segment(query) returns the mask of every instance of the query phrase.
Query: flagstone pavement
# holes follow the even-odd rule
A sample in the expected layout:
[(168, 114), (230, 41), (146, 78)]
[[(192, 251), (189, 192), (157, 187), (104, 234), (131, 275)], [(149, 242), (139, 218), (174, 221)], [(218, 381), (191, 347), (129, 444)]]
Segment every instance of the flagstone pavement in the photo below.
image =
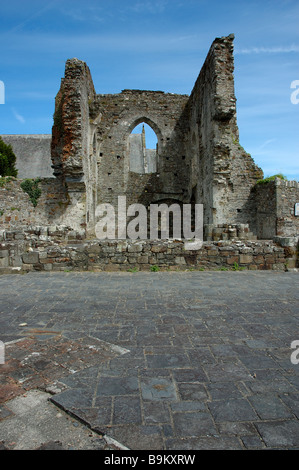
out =
[(216, 449), (299, 449), (299, 366), (293, 342), (299, 340), (298, 273), (270, 272), (194, 272), (80, 273), (31, 273), (24, 275), (1, 275), (0, 280), (0, 338), (5, 357), (0, 369), (0, 439), (5, 443), (5, 433), (14, 414), (9, 401), (34, 390), (47, 392), (53, 405), (120, 449), (177, 450)]

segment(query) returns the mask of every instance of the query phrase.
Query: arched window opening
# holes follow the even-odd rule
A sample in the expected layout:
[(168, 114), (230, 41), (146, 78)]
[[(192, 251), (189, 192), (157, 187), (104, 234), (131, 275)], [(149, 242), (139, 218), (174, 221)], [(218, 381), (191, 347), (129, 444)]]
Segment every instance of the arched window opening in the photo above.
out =
[(137, 173), (143, 174), (150, 173), (157, 173), (157, 164), (158, 142), (157, 136), (153, 129), (147, 124), (143, 122), (135, 127), (130, 135), (129, 139), (130, 151), (130, 171)]

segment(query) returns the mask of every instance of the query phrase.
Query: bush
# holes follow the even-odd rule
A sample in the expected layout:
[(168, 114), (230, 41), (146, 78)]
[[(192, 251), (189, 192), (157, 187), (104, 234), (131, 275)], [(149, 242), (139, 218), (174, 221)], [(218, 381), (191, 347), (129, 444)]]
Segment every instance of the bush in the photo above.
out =
[(277, 178), (279, 178), (283, 180), (287, 180), (287, 178), (282, 174), (280, 173), (263, 179), (258, 180), (257, 183), (258, 184), (264, 184), (273, 181)]
[(0, 176), (4, 177), (7, 176), (11, 176), (16, 177), (18, 172), (15, 166), (16, 161), (16, 157), (12, 149), (12, 146), (10, 145), (5, 144), (5, 143), (0, 136)]
[(40, 181), (40, 179), (27, 179), (22, 182), (20, 186), (21, 186), (22, 190), (28, 194), (31, 201), (34, 207), (38, 206), (37, 205), (38, 199), (39, 198), (41, 194), (41, 189), (37, 186)]

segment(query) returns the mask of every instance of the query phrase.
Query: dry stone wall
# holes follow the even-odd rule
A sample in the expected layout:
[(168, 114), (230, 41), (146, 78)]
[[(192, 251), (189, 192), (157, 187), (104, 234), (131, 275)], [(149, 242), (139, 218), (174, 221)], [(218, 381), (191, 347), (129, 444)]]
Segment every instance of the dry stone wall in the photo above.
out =
[(34, 271), (121, 271), (134, 272), (140, 270), (154, 271), (163, 270), (232, 270), (237, 271), (245, 269), (254, 270), (265, 270), (269, 269), (282, 271), (291, 270), (297, 267), (296, 254), (296, 246), (283, 247), (271, 241), (242, 241), (238, 240), (230, 241), (205, 242), (200, 250), (192, 251), (185, 250), (184, 243), (178, 240), (153, 241), (147, 240), (139, 240), (134, 242), (127, 240), (85, 240), (82, 234), (66, 226), (53, 226), (47, 227), (29, 227), (25, 230), (0, 230), (0, 273), (16, 273)]

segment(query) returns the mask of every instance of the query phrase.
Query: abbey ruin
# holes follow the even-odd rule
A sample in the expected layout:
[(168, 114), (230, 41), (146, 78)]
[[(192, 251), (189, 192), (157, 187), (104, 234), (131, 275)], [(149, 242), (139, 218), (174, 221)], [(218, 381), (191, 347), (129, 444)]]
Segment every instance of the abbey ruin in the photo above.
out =
[[(202, 204), (204, 209), (204, 241), (218, 247), (218, 257), (221, 243), (225, 248), (226, 257), (217, 262), (227, 264), (231, 242), (241, 240), (247, 247), (242, 255), (249, 257), (245, 266), (259, 269), (259, 264), (254, 262), (254, 242), (265, 241), (273, 248), (264, 253), (261, 270), (273, 265), (286, 264), (286, 256), (281, 246), (295, 247), (298, 239), (299, 219), (294, 208), (299, 200), (299, 182), (278, 179), (262, 185), (263, 172), (240, 144), (236, 112), (236, 99), (234, 87), (234, 64), (233, 47), (234, 35), (216, 38), (211, 47), (190, 95), (180, 95), (159, 91), (125, 90), (117, 94), (97, 94), (86, 62), (76, 59), (67, 60), (60, 88), (56, 97), (52, 136), (2, 136), (4, 141), (13, 145), (21, 169), (19, 178), (40, 177), (41, 196), (36, 207), (31, 206), (28, 196), (20, 189), (19, 180), (12, 181), (0, 189), (0, 222), (2, 230), (10, 232), (34, 226), (44, 226), (43, 233), (46, 238), (50, 235), (49, 226), (54, 234), (62, 226), (78, 234), (81, 240), (95, 240), (96, 210), (99, 203), (109, 203), (117, 207), (117, 196), (126, 196), (128, 204), (139, 203), (148, 206), (153, 203)], [(143, 135), (135, 137), (130, 133), (139, 123), (147, 123), (157, 135), (157, 149), (147, 150), (143, 144)], [(188, 258), (176, 253), (182, 264), (201, 265), (201, 252)], [(151, 248), (141, 250), (145, 265), (151, 264), (148, 253), (155, 253)], [(289, 258), (292, 268), (296, 267), (295, 250), (290, 248)], [(234, 248), (234, 263), (240, 264), (242, 253)], [(32, 149), (38, 141), (41, 149), (36, 156)], [(128, 258), (114, 265), (131, 263)], [(37, 255), (35, 264), (42, 265), (41, 258)], [(12, 261), (6, 261), (2, 266), (9, 267)], [(271, 255), (267, 264), (265, 254)], [(118, 248), (121, 254), (128, 249)], [(283, 253), (279, 257), (272, 253)]]

